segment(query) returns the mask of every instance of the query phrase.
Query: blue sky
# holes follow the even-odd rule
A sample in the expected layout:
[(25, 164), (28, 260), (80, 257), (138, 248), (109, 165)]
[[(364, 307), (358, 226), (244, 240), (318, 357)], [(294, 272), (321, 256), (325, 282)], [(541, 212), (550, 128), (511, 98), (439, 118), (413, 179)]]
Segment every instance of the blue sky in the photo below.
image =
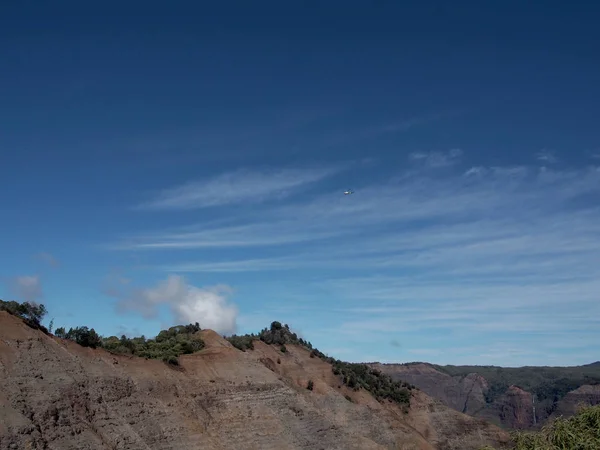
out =
[(44, 302), (57, 326), (91, 325), (103, 334), (152, 334), (175, 323), (195, 321), (224, 333), (258, 331), (275, 319), (287, 322), (320, 349), (346, 361), (428, 361), (445, 364), (580, 364), (598, 360), (597, 343), (600, 338), (600, 59), (599, 7), (590, 2), (412, 2), (223, 2), (219, 5), (194, 2), (57, 2), (3, 2), (0, 6), (0, 298)]

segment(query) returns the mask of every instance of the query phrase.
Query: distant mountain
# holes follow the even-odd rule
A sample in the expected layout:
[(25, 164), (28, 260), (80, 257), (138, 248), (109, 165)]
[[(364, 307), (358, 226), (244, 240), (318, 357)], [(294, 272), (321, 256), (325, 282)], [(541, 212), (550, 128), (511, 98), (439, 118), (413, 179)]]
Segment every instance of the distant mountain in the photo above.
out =
[(575, 414), (579, 404), (592, 405), (600, 404), (600, 361), (591, 364), (571, 367), (537, 367), (505, 368), (493, 366), (442, 366), (426, 363), (388, 364), (368, 363), (371, 367), (376, 368), (396, 380), (402, 380), (412, 384), (453, 409), (473, 416), (482, 418), (502, 427), (512, 429), (537, 429), (550, 418), (559, 415), (569, 416)]
[(596, 361), (596, 362), (581, 366), (584, 367), (593, 367), (600, 368), (600, 361)]

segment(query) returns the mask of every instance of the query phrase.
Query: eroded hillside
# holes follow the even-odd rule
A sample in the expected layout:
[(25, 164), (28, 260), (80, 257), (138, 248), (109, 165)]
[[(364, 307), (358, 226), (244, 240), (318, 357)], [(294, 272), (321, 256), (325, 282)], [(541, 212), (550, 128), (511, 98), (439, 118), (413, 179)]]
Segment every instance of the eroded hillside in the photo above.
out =
[[(205, 344), (203, 350), (179, 357), (179, 367), (158, 360), (112, 354), (103, 349), (84, 348), (74, 342), (50, 336), (29, 327), (18, 318), (0, 311), (0, 371), (2, 382), (0, 393), (0, 449), (47, 449), (51, 450), (116, 449), (261, 449), (477, 449), (488, 443), (497, 446), (507, 442), (508, 436), (496, 427), (454, 411), (417, 390), (413, 390), (408, 410), (390, 400), (379, 401), (363, 389), (354, 390), (344, 385), (327, 361), (310, 356), (310, 351), (300, 346), (288, 345), (284, 353), (276, 346), (256, 341), (253, 350), (242, 352), (209, 329), (199, 332)], [(306, 389), (312, 380), (312, 390)]]

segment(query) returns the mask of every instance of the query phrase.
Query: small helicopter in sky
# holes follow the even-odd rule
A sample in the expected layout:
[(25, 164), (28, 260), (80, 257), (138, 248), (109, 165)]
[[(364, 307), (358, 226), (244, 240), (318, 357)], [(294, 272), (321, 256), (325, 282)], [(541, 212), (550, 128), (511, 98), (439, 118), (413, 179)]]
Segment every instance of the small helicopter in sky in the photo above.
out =
[(349, 190), (344, 191), (344, 195), (350, 195), (354, 193), (354, 191), (349, 189)]

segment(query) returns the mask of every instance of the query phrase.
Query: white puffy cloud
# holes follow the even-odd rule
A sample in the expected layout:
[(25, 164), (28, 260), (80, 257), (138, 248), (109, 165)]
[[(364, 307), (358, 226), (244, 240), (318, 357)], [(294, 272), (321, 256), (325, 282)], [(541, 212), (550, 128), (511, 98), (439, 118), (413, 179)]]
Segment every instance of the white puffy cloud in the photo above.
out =
[(36, 259), (45, 263), (52, 267), (57, 267), (61, 264), (60, 263), (52, 254), (45, 252), (41, 252), (35, 255), (35, 259)]
[(232, 291), (228, 286), (220, 285), (203, 288), (199, 288), (188, 284), (183, 277), (176, 275), (169, 275), (166, 279), (158, 283), (155, 287), (150, 288), (134, 289), (124, 293), (117, 286), (107, 292), (118, 298), (117, 308), (122, 312), (129, 311), (135, 311), (147, 318), (157, 317), (157, 306), (164, 304), (169, 306), (177, 324), (183, 324), (199, 322), (201, 327), (211, 329), (222, 334), (230, 334), (235, 332), (237, 327), (236, 322), (239, 310), (227, 300)]
[(12, 290), (16, 296), (24, 301), (31, 302), (36, 302), (39, 298), (43, 297), (43, 293), (41, 281), (39, 275), (29, 275), (25, 276), (21, 276), (15, 277), (12, 281)]

